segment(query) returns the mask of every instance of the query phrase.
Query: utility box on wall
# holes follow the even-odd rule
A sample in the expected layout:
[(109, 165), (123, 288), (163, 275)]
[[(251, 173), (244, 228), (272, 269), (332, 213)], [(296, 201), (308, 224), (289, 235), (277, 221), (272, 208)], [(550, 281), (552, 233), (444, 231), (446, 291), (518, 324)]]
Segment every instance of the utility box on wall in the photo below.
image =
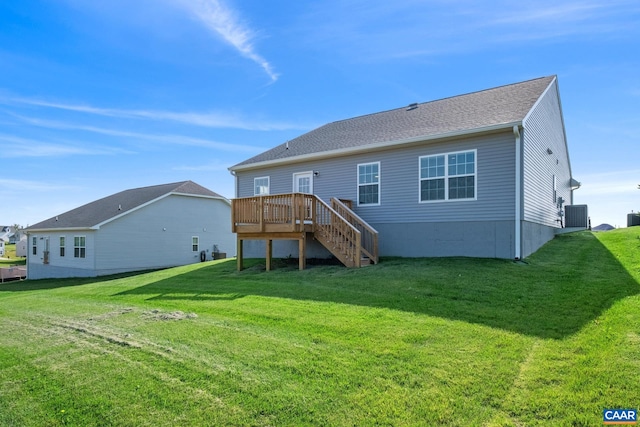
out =
[(578, 227), (581, 228), (588, 228), (588, 210), (587, 205), (566, 205), (565, 208), (565, 227), (568, 228)]
[(629, 213), (627, 217), (627, 227), (636, 226), (640, 226), (640, 213)]

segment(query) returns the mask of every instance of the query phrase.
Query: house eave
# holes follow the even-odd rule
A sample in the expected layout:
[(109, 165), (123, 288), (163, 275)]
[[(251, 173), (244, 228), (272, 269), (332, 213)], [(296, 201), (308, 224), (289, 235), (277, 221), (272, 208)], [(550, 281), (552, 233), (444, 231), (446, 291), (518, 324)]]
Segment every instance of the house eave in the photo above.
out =
[(359, 146), (313, 153), (284, 158), (234, 166), (227, 168), (231, 173), (287, 164), (313, 160), (318, 160), (337, 157), (364, 152), (368, 152), (382, 150), (397, 146), (414, 144), (421, 142), (432, 142), (434, 141), (478, 134), (490, 133), (503, 130), (510, 130), (515, 126), (522, 126), (522, 121), (511, 122), (476, 128), (448, 132), (437, 134), (376, 143)]
[(50, 228), (24, 229), (27, 235), (36, 233), (49, 232), (73, 231), (93, 231), (97, 229), (94, 225), (93, 227), (48, 227)]

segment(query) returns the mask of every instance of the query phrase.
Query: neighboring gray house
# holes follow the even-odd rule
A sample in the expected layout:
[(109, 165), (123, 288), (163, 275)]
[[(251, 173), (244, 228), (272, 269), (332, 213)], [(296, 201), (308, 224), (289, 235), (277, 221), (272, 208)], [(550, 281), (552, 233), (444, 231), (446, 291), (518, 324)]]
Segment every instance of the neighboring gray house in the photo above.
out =
[(16, 241), (15, 245), (16, 256), (19, 257), (26, 257), (27, 255), (27, 244), (28, 238), (26, 234), (22, 233), (19, 240)]
[(91, 277), (116, 273), (169, 267), (199, 262), (203, 256), (207, 260), (212, 259), (214, 248), (221, 253), (235, 254), (235, 239), (229, 229), (230, 217), (230, 201), (218, 194), (190, 181), (167, 184), (126, 190), (93, 202), (31, 226), (24, 230), (28, 233), (27, 271), (28, 279), (75, 277)]
[[(236, 178), (236, 198), (297, 192), (314, 194), (327, 203), (333, 198), (350, 200), (354, 213), (378, 231), (379, 255), (411, 257), (458, 256), (518, 259), (528, 256), (550, 240), (561, 226), (565, 207), (573, 203), (573, 191), (580, 185), (572, 176), (562, 113), (557, 77), (551, 76), (330, 123), (229, 168)], [(248, 240), (243, 253), (247, 256), (264, 257), (265, 244), (259, 234), (246, 232), (238, 235), (238, 241)], [(271, 249), (276, 256), (296, 255), (298, 246), (285, 241), (277, 241)], [(312, 239), (306, 239), (307, 256), (320, 256), (329, 254)], [(251, 219), (234, 219), (234, 224), (249, 224)]]

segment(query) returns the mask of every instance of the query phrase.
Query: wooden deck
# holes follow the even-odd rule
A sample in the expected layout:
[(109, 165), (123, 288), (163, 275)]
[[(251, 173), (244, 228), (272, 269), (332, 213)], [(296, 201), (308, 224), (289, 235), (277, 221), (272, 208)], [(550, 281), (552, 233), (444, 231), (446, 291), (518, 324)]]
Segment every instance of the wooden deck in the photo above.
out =
[(14, 266), (12, 267), (0, 268), (0, 283), (4, 283), (5, 281), (18, 279), (19, 280), (25, 279), (27, 274), (27, 270), (26, 266)]
[(306, 239), (311, 236), (321, 243), (347, 267), (362, 267), (364, 254), (366, 261), (378, 263), (378, 241), (377, 232), (354, 213), (343, 201), (332, 199), (330, 206), (315, 195), (296, 193), (287, 194), (256, 196), (232, 200), (232, 231), (237, 234), (238, 270), (243, 269), (243, 240), (257, 239), (266, 241), (266, 269), (271, 270), (272, 248), (272, 241), (280, 239), (287, 240), (297, 240), (299, 247), (299, 269), (305, 269), (305, 253)]

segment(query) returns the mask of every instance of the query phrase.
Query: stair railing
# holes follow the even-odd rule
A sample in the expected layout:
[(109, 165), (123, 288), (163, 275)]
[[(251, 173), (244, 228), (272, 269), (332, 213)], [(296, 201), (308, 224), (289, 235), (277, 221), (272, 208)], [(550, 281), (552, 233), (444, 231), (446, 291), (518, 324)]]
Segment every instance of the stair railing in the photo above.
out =
[(348, 267), (361, 267), (361, 233), (338, 213), (326, 203), (319, 198), (314, 196), (315, 200), (314, 207), (314, 237), (318, 240), (335, 256), (344, 264)]
[(379, 259), (378, 248), (378, 232), (361, 218), (345, 204), (341, 201), (335, 198), (331, 198), (331, 207), (342, 217), (344, 218), (361, 233), (362, 252), (375, 264), (377, 264)]

